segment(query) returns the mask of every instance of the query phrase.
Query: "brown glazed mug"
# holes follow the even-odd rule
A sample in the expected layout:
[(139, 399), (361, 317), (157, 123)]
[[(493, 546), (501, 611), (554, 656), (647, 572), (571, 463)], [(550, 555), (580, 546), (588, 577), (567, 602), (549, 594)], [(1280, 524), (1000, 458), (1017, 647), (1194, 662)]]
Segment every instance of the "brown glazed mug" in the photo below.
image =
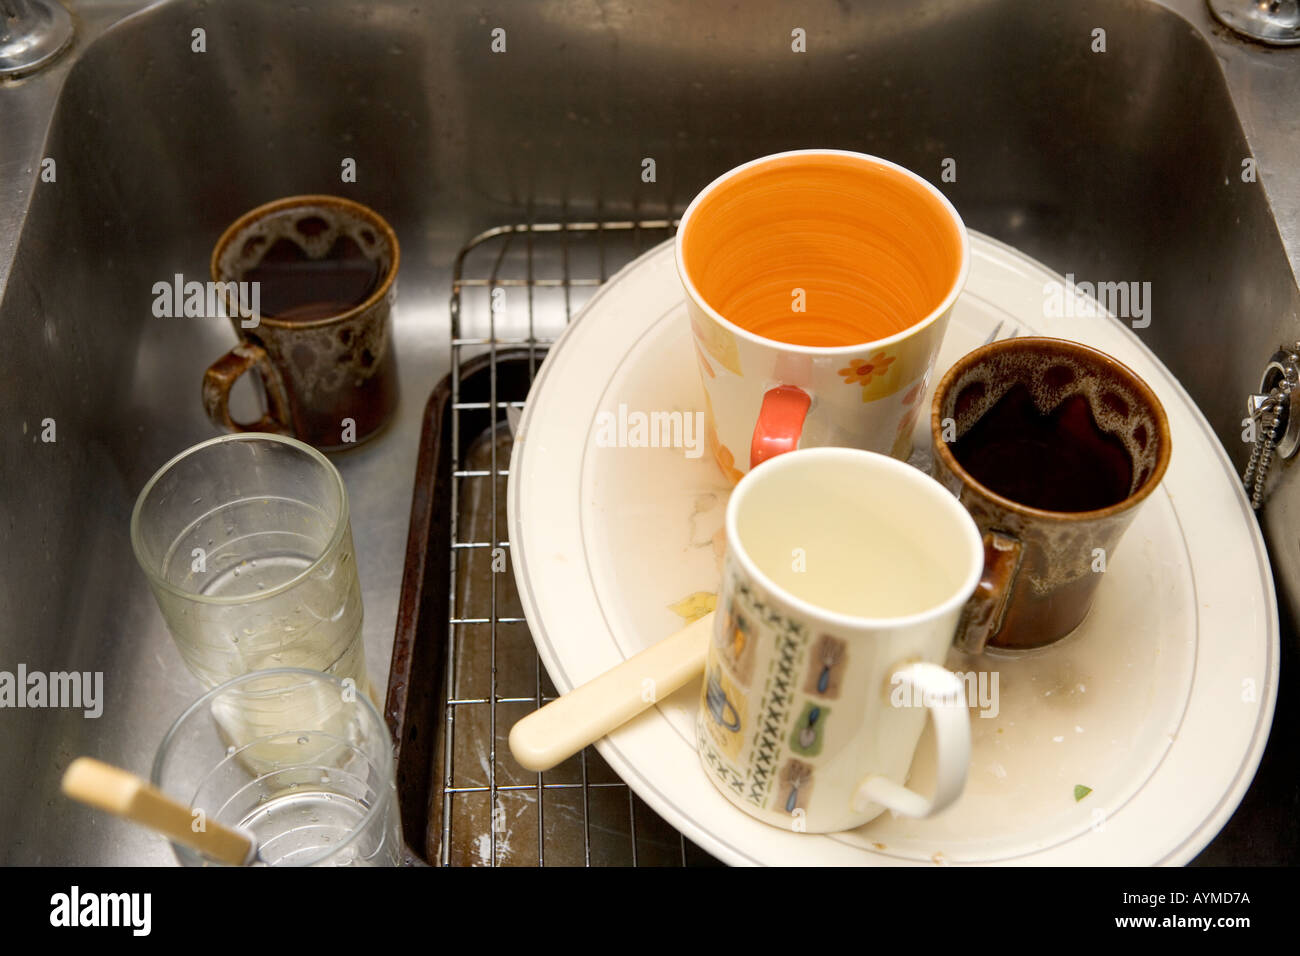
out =
[(956, 646), (973, 654), (989, 649), (1024, 650), (1050, 645), (1071, 633), (1086, 617), (1110, 556), (1141, 505), (1162, 480), (1171, 455), (1168, 419), (1156, 395), (1132, 370), (1103, 352), (1066, 340), (1030, 337), (1004, 340), (976, 349), (959, 360), (939, 382), (932, 405), (933, 475), (960, 499), (977, 524), (985, 544), (985, 575), (959, 626)]
[[(215, 425), (233, 431), (257, 431), (290, 435), (326, 451), (348, 447), (375, 434), (394, 413), (399, 393), (392, 344), (392, 316), (400, 251), (395, 232), (377, 212), (350, 200), (323, 194), (284, 198), (253, 209), (231, 224), (219, 239), (211, 256), (211, 278), (223, 295), (240, 343), (206, 370), (203, 383), (203, 406)], [(229, 391), (239, 376), (255, 368), (265, 389), (267, 412), (257, 422), (237, 422), (229, 411)], [(257, 314), (248, 319), (247, 303), (235, 299), (237, 283), (240, 290), (256, 289)]]

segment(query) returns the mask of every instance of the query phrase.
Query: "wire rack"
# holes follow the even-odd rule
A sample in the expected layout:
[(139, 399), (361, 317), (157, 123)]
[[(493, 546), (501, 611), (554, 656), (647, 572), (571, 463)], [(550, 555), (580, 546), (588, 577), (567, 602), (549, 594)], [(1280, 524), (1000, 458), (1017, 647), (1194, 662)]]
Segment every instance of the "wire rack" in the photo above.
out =
[[(446, 657), (446, 707), (443, 719), (440, 862), (444, 865), (703, 865), (717, 863), (659, 817), (626, 786), (591, 747), (545, 774), (526, 771), (512, 759), (505, 742), (512, 723), (557, 695), (537, 657), (510, 572), (504, 503), (512, 434), (509, 424), (527, 397), (498, 388), (498, 350), (509, 349), (513, 362), (525, 350), (530, 385), (545, 353), (574, 315), (609, 276), (641, 253), (674, 235), (675, 220), (633, 221), (506, 225), (479, 234), (462, 249), (455, 264), (451, 301), (452, 463), (450, 594)], [(489, 354), (489, 401), (461, 401), (460, 386), (465, 363)], [(478, 436), (461, 435), (463, 412), (480, 426), (485, 412), (494, 424)]]

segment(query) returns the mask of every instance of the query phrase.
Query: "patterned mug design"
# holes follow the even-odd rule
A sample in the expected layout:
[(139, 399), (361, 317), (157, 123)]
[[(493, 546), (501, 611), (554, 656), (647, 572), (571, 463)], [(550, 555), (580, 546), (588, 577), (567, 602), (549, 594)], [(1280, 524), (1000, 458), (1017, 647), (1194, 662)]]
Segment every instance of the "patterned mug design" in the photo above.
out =
[[(978, 580), (983, 557), (976, 526), (954, 497), (930, 478), (889, 457), (852, 449), (818, 448), (785, 454), (745, 477), (728, 505), (726, 554), (712, 638), (708, 643), (696, 725), (697, 748), (709, 778), (732, 803), (764, 822), (801, 832), (827, 832), (859, 826), (886, 809), (917, 817), (936, 813), (960, 795), (969, 762), (969, 719), (960, 680), (942, 667), (960, 614)], [(931, 566), (941, 589), (915, 609), (880, 618), (826, 609), (774, 579), (761, 563), (785, 552), (786, 536), (803, 530), (803, 523), (837, 529), (844, 520), (868, 526), (888, 515), (912, 523), (899, 531), (932, 542)], [(906, 778), (927, 718), (936, 722), (938, 776), (932, 797), (906, 788)], [(825, 513), (804, 515), (796, 526), (771, 519), (791, 493), (792, 474), (813, 502), (825, 502)], [(900, 680), (923, 705), (895, 704), (890, 689)], [(846, 519), (841, 495), (872, 488)], [(889, 541), (869, 535), (862, 547), (889, 548)]]
[(719, 725), (732, 732), (739, 732), (741, 728), (740, 715), (736, 708), (727, 697), (722, 687), (716, 670), (709, 672), (705, 694), (705, 704), (711, 716)]

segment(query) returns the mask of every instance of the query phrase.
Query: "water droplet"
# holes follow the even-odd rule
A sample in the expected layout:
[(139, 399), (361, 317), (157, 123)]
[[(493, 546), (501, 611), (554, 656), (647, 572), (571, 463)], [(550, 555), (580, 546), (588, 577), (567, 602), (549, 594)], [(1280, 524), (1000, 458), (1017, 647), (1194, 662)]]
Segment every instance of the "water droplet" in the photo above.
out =
[(236, 751), (236, 747), (233, 745), (231, 745), (226, 748), (226, 752), (227, 756), (234, 755)]
[(330, 783), (330, 777), (328, 773), (322, 773), (320, 779), (320, 783)]
[(300, 745), (306, 745), (309, 741), (307, 736), (299, 736), (297, 739), (297, 743)]
[(296, 782), (294, 783), (290, 783), (289, 785), (289, 789), (292, 790), (297, 789), (298, 785)]

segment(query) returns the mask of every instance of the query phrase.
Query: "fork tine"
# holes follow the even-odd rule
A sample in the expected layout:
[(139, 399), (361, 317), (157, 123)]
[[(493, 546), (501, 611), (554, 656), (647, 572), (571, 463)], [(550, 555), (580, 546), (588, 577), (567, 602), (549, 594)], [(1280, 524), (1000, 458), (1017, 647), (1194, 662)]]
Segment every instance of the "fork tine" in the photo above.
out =
[(984, 346), (990, 344), (997, 339), (999, 333), (1003, 325), (1003, 321), (1001, 319), (983, 343)]

